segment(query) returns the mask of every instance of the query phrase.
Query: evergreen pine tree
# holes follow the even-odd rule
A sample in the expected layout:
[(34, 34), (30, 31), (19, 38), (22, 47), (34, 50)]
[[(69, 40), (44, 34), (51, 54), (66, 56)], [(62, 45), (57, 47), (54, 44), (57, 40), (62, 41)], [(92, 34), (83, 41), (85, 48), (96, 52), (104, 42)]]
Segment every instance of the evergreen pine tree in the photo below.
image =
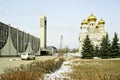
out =
[(112, 42), (111, 51), (111, 57), (114, 57), (112, 58), (117, 57), (119, 56), (119, 43), (118, 42), (119, 40), (116, 33), (114, 33), (114, 37)]
[(111, 46), (110, 41), (107, 33), (106, 36), (103, 36), (102, 41), (100, 45), (100, 57), (103, 58), (109, 58), (111, 53), (110, 49), (111, 51)]
[(99, 47), (97, 46), (95, 46), (94, 53), (94, 57), (99, 57), (100, 51), (99, 52)]
[(93, 58), (94, 46), (93, 48), (92, 42), (89, 37), (88, 35), (87, 35), (83, 43), (82, 51), (82, 55), (83, 57), (81, 58)]

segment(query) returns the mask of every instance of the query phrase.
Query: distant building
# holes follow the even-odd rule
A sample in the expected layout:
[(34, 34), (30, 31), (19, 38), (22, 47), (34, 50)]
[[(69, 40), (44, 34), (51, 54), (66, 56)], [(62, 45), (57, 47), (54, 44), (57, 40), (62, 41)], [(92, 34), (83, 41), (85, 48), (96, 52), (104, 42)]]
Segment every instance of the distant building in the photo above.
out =
[(53, 54), (57, 53), (57, 48), (53, 46), (47, 46), (47, 49), (49, 53), (47, 54), (51, 55), (55, 55)]
[(11, 26), (3, 23), (1, 21), (0, 24), (0, 56), (18, 56), (22, 53), (26, 51), (30, 52), (34, 52), (36, 55), (40, 55), (40, 39), (36, 37), (25, 32)]
[(99, 46), (101, 42), (101, 40), (103, 37), (104, 36), (108, 33), (106, 32), (105, 31), (105, 27), (104, 29), (105, 21), (102, 19), (100, 19), (96, 24), (97, 18), (97, 17), (92, 14), (86, 19), (85, 19), (81, 22), (81, 26), (80, 27), (81, 31), (79, 35), (79, 47), (80, 45), (79, 50), (80, 54), (82, 50), (83, 45), (82, 47), (83, 43), (84, 39), (85, 41), (86, 35), (89, 35), (90, 40), (92, 41), (94, 46)]

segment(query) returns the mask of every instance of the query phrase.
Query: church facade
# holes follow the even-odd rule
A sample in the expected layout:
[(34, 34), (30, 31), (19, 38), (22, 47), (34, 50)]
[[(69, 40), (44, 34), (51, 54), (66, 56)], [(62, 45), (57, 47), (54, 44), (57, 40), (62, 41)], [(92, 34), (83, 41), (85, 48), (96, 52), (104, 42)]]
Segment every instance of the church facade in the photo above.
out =
[(83, 20), (81, 23), (80, 30), (81, 28), (81, 32), (79, 34), (79, 50), (80, 54), (82, 50), (83, 45), (82, 47), (84, 41), (86, 37), (86, 35), (88, 35), (94, 46), (99, 46), (103, 37), (104, 36), (108, 33), (106, 32), (105, 31), (105, 27), (104, 29), (105, 23), (105, 22), (101, 17), (101, 19), (97, 21), (97, 17), (92, 14), (89, 16), (88, 17), (88, 18)]

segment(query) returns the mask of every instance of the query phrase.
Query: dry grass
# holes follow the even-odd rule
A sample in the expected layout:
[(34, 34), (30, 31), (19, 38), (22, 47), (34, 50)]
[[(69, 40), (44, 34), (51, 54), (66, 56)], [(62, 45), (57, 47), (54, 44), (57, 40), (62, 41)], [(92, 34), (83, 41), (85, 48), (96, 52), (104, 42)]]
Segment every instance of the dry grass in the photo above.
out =
[[(71, 79), (76, 80), (120, 80), (120, 60), (106, 60), (108, 59), (104, 60), (95, 60), (91, 59), (93, 60), (80, 60), (74, 61), (72, 66), (73, 72), (68, 75), (71, 77)], [(76, 65), (77, 64), (79, 65)]]
[(43, 61), (37, 61), (31, 62), (31, 63), (26, 65), (22, 65), (19, 67), (10, 68), (10, 67), (5, 69), (4, 73), (0, 75), (0, 80), (41, 80), (39, 79), (43, 80), (44, 76), (44, 74), (48, 73), (53, 72), (61, 67), (62, 62), (63, 64), (64, 59), (63, 58), (59, 58), (57, 59), (50, 59)]

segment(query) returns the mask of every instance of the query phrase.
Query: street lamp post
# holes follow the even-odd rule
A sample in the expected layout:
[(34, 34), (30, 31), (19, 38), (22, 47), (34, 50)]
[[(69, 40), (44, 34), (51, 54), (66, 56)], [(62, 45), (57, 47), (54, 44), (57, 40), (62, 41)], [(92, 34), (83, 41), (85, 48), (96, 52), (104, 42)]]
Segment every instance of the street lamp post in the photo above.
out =
[(62, 52), (63, 42), (63, 36), (61, 34), (60, 41), (60, 46), (58, 54), (58, 57), (62, 56)]

